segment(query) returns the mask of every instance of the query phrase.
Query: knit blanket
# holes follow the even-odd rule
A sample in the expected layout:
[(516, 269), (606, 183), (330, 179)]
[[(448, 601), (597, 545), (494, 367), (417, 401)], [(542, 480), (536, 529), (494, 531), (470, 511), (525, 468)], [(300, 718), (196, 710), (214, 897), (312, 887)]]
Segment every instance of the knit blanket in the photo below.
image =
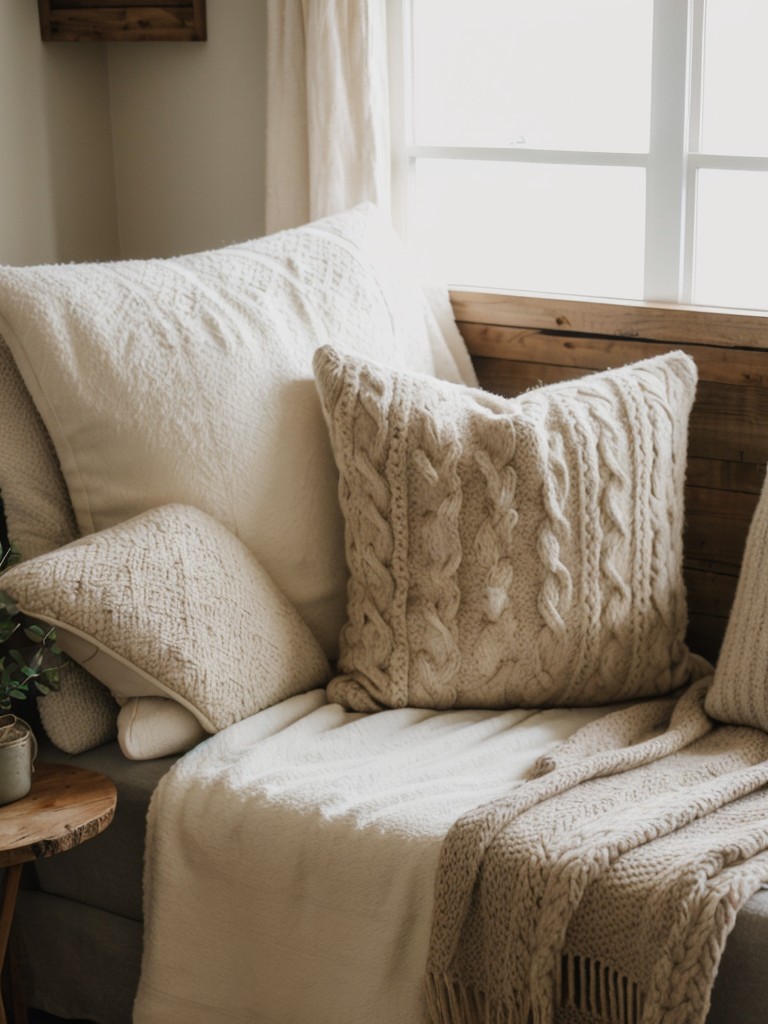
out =
[(529, 1024), (597, 1024), (697, 1024), (705, 1019), (718, 963), (738, 910), (768, 876), (768, 734), (749, 728), (718, 725), (702, 709), (709, 678), (694, 683), (679, 697), (647, 701), (615, 712), (582, 729), (554, 753), (538, 760), (528, 781), (510, 794), (463, 815), (448, 833), (439, 860), (428, 969), (429, 1011), (438, 1024)]

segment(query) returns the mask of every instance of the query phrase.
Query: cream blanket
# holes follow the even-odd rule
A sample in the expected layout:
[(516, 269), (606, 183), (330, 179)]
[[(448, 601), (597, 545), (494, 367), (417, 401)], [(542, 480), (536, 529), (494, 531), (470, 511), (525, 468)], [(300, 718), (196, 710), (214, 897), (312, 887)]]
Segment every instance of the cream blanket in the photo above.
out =
[(350, 713), (326, 701), (322, 690), (292, 698), (219, 733), (185, 756), (161, 782), (150, 808), (145, 884), (145, 949), (141, 983), (135, 1010), (135, 1024), (216, 1024), (235, 1021), (263, 1024), (421, 1024), (427, 1017), (424, 979), (437, 863), (443, 838), (454, 821), (484, 798), (499, 798), (520, 783), (536, 761), (579, 728), (606, 713), (604, 709), (435, 712), (408, 708), (369, 715)]
[(501, 800), (477, 808), (459, 820), (448, 835), (440, 859), (429, 967), (432, 1019), (447, 1024), (494, 1021), (498, 1024), (589, 1024), (600, 1021), (635, 1024), (697, 1024), (705, 1019), (721, 953), (738, 911), (768, 875), (768, 735), (754, 729), (716, 725), (702, 710), (707, 678), (692, 685), (679, 700), (657, 700), (624, 709), (581, 731), (552, 757), (540, 759), (531, 780)]

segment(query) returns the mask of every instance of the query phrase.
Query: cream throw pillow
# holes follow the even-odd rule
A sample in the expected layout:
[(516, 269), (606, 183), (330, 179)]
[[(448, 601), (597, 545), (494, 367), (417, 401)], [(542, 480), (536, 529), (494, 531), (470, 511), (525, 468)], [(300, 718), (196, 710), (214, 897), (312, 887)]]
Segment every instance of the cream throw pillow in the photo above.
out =
[(684, 481), (688, 417), (696, 386), (696, 366), (684, 353), (674, 353), (575, 381), (537, 389), (511, 400), (384, 367), (323, 347), (315, 356), (315, 371), (340, 475), (340, 499), (346, 522), (347, 556), (351, 575), (347, 622), (342, 633), (339, 674), (328, 687), (328, 698), (358, 711), (410, 705), (430, 708), (592, 705), (666, 692), (685, 681), (688, 669), (685, 596), (681, 568)]
[(325, 342), (405, 368), (462, 379), (449, 346), (390, 226), (373, 206), (363, 206), (304, 227), (216, 251), (163, 260), (0, 269), (0, 326), (55, 445), (82, 535), (107, 528), (148, 509), (178, 502), (206, 510), (239, 537), (297, 608), (329, 654), (334, 653), (343, 619), (346, 583), (342, 520), (335, 494), (333, 460), (312, 378), (311, 358), (316, 346)]
[(9, 569), (2, 583), (26, 614), (56, 626), (60, 647), (106, 685), (120, 702), (130, 697), (159, 696), (172, 698), (193, 713), (205, 731), (212, 733), (282, 700), (327, 682), (329, 666), (319, 645), (298, 614), (239, 540), (210, 516), (194, 508), (174, 504), (157, 509)]
[(132, 760), (144, 760), (179, 754), (190, 750), (208, 735), (194, 714), (183, 705), (172, 699), (146, 696), (128, 699), (120, 709), (117, 720), (119, 746), (124, 756)]
[[(0, 457), (0, 484), (9, 536), (18, 546), (23, 558), (29, 558), (49, 551), (76, 538), (78, 533), (66, 486), (50, 439), (4, 340), (0, 336), (0, 435), (2, 442)], [(114, 739), (116, 732), (117, 706), (108, 691), (76, 664), (70, 663), (61, 668), (60, 689), (36, 701), (45, 733), (58, 748), (70, 754), (76, 754)]]
[(764, 485), (749, 530), (734, 602), (730, 614), (712, 685), (705, 700), (705, 709), (711, 717), (731, 724), (749, 726), (768, 732), (768, 479)]

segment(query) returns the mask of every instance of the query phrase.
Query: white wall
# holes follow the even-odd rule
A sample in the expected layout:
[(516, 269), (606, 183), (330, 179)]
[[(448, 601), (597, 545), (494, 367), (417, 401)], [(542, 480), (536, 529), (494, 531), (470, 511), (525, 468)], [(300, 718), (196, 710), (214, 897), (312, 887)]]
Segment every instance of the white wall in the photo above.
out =
[(266, 127), (266, 0), (207, 0), (208, 41), (200, 43), (109, 43), (109, 72), (121, 256), (131, 258), (174, 255), (255, 237), (264, 233), (264, 154)]
[(43, 44), (40, 38), (37, 5), (29, 0), (0, 0), (0, 262), (19, 265), (43, 262), (111, 258), (117, 249), (117, 227), (109, 110), (106, 53), (98, 44)]
[(207, 0), (208, 41), (201, 43), (41, 43), (35, 0), (0, 0), (0, 262), (20, 265), (41, 262), (173, 255), (254, 237), (264, 233), (264, 156), (266, 125), (266, 0)]

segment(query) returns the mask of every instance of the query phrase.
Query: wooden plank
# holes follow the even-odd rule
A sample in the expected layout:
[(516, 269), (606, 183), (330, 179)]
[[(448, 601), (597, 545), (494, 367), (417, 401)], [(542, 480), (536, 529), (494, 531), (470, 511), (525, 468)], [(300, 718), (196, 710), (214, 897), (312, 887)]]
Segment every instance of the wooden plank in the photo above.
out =
[(700, 385), (691, 415), (690, 426), (689, 455), (765, 465), (768, 461), (768, 389), (717, 384), (704, 381)]
[(718, 655), (727, 624), (727, 619), (722, 616), (716, 616), (704, 613), (692, 613), (689, 617), (689, 624), (687, 634), (687, 642), (690, 650), (708, 659), (715, 665)]
[(690, 486), (714, 488), (725, 491), (741, 491), (759, 496), (765, 477), (766, 468), (764, 464), (727, 461), (693, 456), (689, 456), (687, 467), (687, 481)]
[(205, 0), (185, 0), (184, 4), (175, 0), (168, 4), (148, 4), (143, 0), (134, 6), (95, 6), (79, 3), (63, 5), (52, 9), (50, 0), (39, 0), (41, 30), (42, 40), (68, 42), (87, 41), (201, 41), (206, 39)]
[(624, 338), (644, 338), (670, 343), (686, 343), (691, 345), (712, 344), (728, 347), (765, 348), (768, 344), (768, 317), (748, 311), (727, 311), (695, 307), (634, 302), (590, 301), (543, 295), (526, 295), (463, 290), (455, 290), (450, 293), (455, 315), (461, 326), (464, 322), (560, 331), (583, 334), (616, 336)]
[(729, 616), (735, 594), (738, 579), (738, 575), (721, 573), (690, 568), (685, 568), (684, 574), (687, 590), (689, 614), (705, 614), (725, 619)]
[[(103, 10), (109, 8), (116, 8), (125, 9), (126, 3), (116, 0), (81, 0), (48, 0), (51, 12), (70, 9), (84, 9)], [(179, 7), (190, 6), (191, 0), (163, 0), (162, 4), (158, 4), (158, 0), (130, 0), (129, 7)]]
[(581, 368), (599, 371), (678, 350), (687, 351), (696, 362), (700, 380), (768, 388), (768, 350), (740, 350), (737, 358), (728, 358), (728, 352), (721, 347), (607, 338), (588, 335), (558, 334), (521, 328), (468, 323), (462, 325), (462, 334), (472, 356)]
[(698, 570), (687, 568), (685, 572), (689, 617), (687, 640), (690, 649), (715, 663), (723, 640), (738, 581), (738, 576)]
[(758, 498), (756, 494), (720, 491), (713, 488), (701, 488), (688, 486), (685, 493), (686, 521), (684, 543), (686, 561), (688, 565), (734, 573), (738, 573), (749, 528)]

